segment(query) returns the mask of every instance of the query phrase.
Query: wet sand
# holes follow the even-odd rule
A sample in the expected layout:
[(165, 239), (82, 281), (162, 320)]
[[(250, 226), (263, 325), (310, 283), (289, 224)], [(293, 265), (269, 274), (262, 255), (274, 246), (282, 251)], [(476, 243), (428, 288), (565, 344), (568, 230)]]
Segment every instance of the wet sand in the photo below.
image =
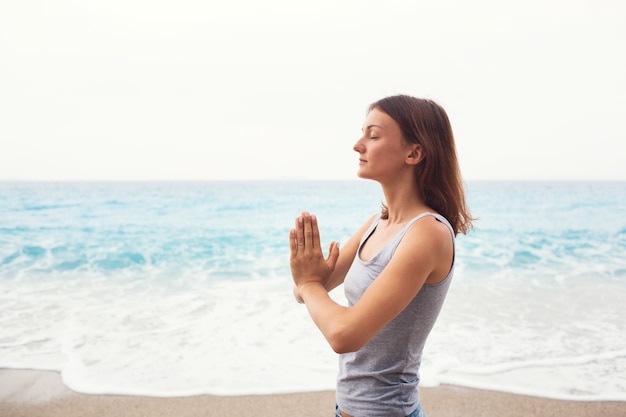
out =
[[(334, 417), (334, 391), (242, 396), (218, 396), (206, 395), (170, 398), (135, 396), (81, 394), (68, 389), (62, 382), (59, 372), (0, 369), (0, 417), (87, 417), (91, 416), (160, 417), (222, 416), (239, 417)], [(532, 416), (551, 417), (626, 417), (626, 402), (596, 401), (566, 401), (443, 385), (439, 387), (421, 389), (423, 407), (429, 417), (528, 417)]]

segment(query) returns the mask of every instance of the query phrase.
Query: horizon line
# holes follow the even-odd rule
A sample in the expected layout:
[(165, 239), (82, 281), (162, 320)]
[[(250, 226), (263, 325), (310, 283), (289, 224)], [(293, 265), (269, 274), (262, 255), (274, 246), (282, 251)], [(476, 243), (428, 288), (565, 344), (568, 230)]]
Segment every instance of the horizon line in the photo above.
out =
[[(162, 183), (171, 182), (169, 183), (213, 182), (343, 182), (376, 181), (360, 178), (316, 178), (294, 177), (286, 177), (284, 178), (217, 178), (195, 179), (82, 179), (78, 178), (74, 179), (22, 179), (0, 178), (0, 183), (68, 183), (72, 182), (77, 183)], [(591, 179), (584, 179), (580, 178), (570, 179), (549, 178), (541, 179), (529, 179), (525, 178), (515, 179), (501, 179), (475, 178), (473, 179), (463, 179), (463, 183), (472, 182), (626, 182), (626, 178), (622, 179), (605, 179), (601, 178)]]

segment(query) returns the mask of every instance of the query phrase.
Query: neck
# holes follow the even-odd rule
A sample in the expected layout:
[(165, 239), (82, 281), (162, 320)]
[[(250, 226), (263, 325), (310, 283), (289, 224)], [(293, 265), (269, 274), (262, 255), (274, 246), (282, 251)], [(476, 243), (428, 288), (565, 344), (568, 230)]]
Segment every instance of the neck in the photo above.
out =
[(427, 206), (424, 202), (420, 195), (418, 195), (417, 188), (413, 181), (398, 181), (391, 184), (381, 184), (385, 198), (388, 211), (388, 224), (396, 224), (405, 223), (420, 213), (428, 210)]

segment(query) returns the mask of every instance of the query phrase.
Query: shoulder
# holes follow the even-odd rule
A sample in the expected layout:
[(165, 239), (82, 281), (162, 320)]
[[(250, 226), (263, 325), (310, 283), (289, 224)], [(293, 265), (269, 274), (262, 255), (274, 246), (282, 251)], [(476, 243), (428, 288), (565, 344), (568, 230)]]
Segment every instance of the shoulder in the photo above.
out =
[(444, 221), (440, 220), (441, 216), (435, 213), (431, 212), (427, 212), (417, 219), (411, 226), (409, 230), (420, 230), (425, 233), (431, 233), (436, 235), (441, 234), (446, 237), (451, 235), (451, 232), (447, 225)]
[(454, 238), (448, 226), (430, 214), (419, 219), (412, 224), (395, 251), (399, 261), (406, 266), (407, 270), (420, 271), (424, 274), (426, 283), (432, 284), (440, 282), (447, 277), (454, 261)]
[(425, 215), (417, 220), (411, 225), (400, 243), (399, 248), (404, 246), (404, 249), (413, 250), (417, 248), (422, 251), (432, 254), (440, 253), (442, 251), (452, 250), (453, 235), (447, 225), (432, 215)]

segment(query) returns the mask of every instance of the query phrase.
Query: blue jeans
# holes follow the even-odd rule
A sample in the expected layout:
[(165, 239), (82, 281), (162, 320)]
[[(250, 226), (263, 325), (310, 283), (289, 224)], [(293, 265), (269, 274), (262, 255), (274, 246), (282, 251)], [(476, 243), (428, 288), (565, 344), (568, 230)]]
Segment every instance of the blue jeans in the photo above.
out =
[[(426, 415), (423, 410), (421, 406), (421, 404), (419, 404), (417, 409), (407, 416), (405, 417), (426, 417)], [(335, 417), (341, 417), (338, 405), (336, 405), (335, 413)]]

